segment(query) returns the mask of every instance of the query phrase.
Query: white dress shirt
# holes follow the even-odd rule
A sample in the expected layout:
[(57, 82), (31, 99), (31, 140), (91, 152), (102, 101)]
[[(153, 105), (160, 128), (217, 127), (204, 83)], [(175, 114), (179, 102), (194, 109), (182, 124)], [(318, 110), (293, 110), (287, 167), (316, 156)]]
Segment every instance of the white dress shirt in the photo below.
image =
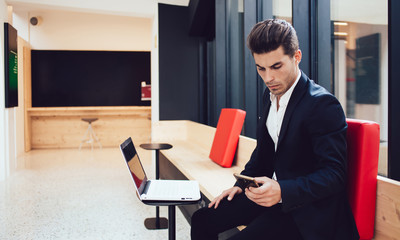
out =
[[(281, 128), (286, 109), (293, 91), (299, 80), (301, 76), (301, 73), (299, 69), (296, 81), (293, 84), (280, 98), (279, 104), (277, 98), (274, 94), (270, 93), (270, 97), (271, 105), (269, 111), (268, 117), (266, 122), (266, 126), (271, 137), (275, 145), (275, 152), (277, 149), (278, 141)], [(273, 175), (273, 179), (277, 181), (277, 177), (274, 171)]]

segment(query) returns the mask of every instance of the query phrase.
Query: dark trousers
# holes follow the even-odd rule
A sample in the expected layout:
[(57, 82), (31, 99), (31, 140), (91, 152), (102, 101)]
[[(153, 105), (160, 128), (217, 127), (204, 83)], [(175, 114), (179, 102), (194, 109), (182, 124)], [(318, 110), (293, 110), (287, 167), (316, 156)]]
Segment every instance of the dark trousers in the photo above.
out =
[(249, 200), (244, 193), (235, 196), (230, 202), (226, 199), (222, 200), (217, 209), (205, 207), (195, 212), (192, 217), (191, 227), (191, 234), (192, 240), (211, 240), (218, 239), (218, 234), (235, 227), (246, 224), (246, 228), (234, 236), (229, 239), (247, 239), (296, 240), (302, 239), (297, 227), (290, 213), (282, 213), (280, 203), (272, 207), (262, 207)]

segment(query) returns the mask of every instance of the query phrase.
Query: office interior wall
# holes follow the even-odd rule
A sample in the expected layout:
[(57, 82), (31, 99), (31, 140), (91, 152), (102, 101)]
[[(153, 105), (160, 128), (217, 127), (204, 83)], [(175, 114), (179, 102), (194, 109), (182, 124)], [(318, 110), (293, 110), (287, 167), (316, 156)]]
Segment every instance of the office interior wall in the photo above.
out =
[[(25, 151), (24, 146), (24, 84), (24, 78), (23, 49), (27, 44), (27, 42), (18, 36), (17, 42), (18, 48), (17, 50), (18, 54), (18, 106), (13, 109), (13, 120), (11, 121), (14, 125), (13, 130), (9, 129), (11, 136), (13, 136), (14, 141), (11, 141), (11, 138), (9, 144), (13, 145), (13, 153), (9, 158), (9, 163), (10, 173), (22, 164), (17, 162), (18, 157), (24, 154)], [(14, 21), (13, 6), (7, 6), (8, 10), (8, 23), (13, 26), (15, 25)], [(21, 31), (17, 30), (18, 35)]]
[[(144, 17), (151, 18), (157, 1), (151, 0), (116, 0), (110, 1), (88, 0), (80, 1), (72, 0), (6, 0), (7, 3), (16, 7), (20, 9), (37, 9), (60, 10), (66, 10), (78, 12), (89, 12), (103, 14), (110, 14), (127, 16), (131, 16)], [(178, 1), (176, 0), (163, 0), (166, 1)]]
[(14, 121), (15, 123), (15, 154), (16, 159), (15, 161), (15, 165), (12, 169), (16, 168), (22, 165), (22, 162), (18, 162), (19, 156), (22, 156), (25, 152), (25, 148), (24, 143), (25, 145), (24, 130), (25, 127), (24, 122), (25, 106), (24, 95), (25, 97), (24, 90), (25, 90), (24, 83), (24, 47), (29, 46), (25, 40), (18, 36), (18, 106), (15, 110), (15, 117)]
[[(12, 120), (14, 115), (14, 108), (5, 108), (5, 92), (4, 61), (4, 57), (0, 57), (0, 181), (3, 181), (10, 173), (10, 154), (13, 155), (15, 147), (15, 143), (13, 143), (13, 133), (15, 128), (15, 124)], [(8, 22), (8, 9), (6, 4), (4, 0), (0, 0), (0, 17), (1, 21), (0, 32), (1, 32), (0, 37), (0, 56), (4, 56), (4, 27), (3, 22)]]
[(190, 37), (188, 34), (189, 29), (188, 22), (189, 16), (187, 7), (159, 4), (158, 10), (159, 38), (159, 93), (160, 115), (160, 120), (190, 120), (200, 122), (200, 100), (199, 87), (200, 83), (199, 62), (199, 48), (201, 39), (196, 37)]
[(151, 37), (152, 35), (151, 43), (152, 41), (151, 48), (151, 96), (152, 96), (151, 100), (151, 104), (152, 108), (151, 113), (152, 122), (160, 121), (159, 120), (159, 65), (159, 57), (158, 44), (159, 46), (158, 38), (159, 40), (158, 33), (158, 6), (155, 11), (156, 11), (152, 22), (152, 30)]
[[(0, 17), (4, 22), (11, 21), (13, 26), (17, 29), (19, 38), (19, 78), (18, 82), (19, 86), (19, 106), (16, 108), (5, 109), (4, 96), (4, 85), (0, 83), (0, 181), (3, 180), (18, 166), (17, 157), (24, 153), (24, 127), (23, 120), (24, 116), (23, 107), (23, 82), (22, 45), (31, 46), (36, 49), (79, 50), (100, 50), (123, 51), (152, 51), (152, 19), (148, 18), (144, 18), (73, 12), (56, 10), (39, 12), (19, 11), (11, 12), (12, 18), (8, 17), (8, 9), (6, 3), (0, 0)], [(28, 22), (31, 16), (40, 16), (42, 19), (41, 25), (33, 26)], [(0, 58), (0, 81), (4, 83), (4, 58)], [(4, 46), (1, 44), (1, 57), (4, 53)], [(3, 32), (3, 24), (1, 24), (0, 32)], [(2, 42), (4, 42), (3, 34), (1, 34)]]
[[(142, 18), (100, 14), (90, 13), (74, 12), (57, 10), (47, 11), (14, 11), (14, 27), (18, 30), (18, 34), (30, 44), (32, 49), (49, 50), (99, 50), (122, 51), (151, 51), (152, 18)], [(32, 17), (41, 17), (41, 23), (35, 26), (31, 25), (28, 20)]]

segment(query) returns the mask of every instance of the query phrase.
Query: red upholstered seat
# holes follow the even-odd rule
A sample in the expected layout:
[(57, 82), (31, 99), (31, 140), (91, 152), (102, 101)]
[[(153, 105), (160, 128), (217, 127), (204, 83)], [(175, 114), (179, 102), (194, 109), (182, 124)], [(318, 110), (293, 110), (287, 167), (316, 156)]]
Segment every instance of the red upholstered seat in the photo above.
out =
[(212, 160), (223, 167), (231, 167), (236, 151), (239, 138), (245, 118), (246, 112), (242, 110), (238, 109), (233, 109), (225, 108), (221, 110), (221, 111), (214, 138), (209, 157)]
[(376, 203), (376, 195), (377, 179), (379, 152), (380, 134), (379, 125), (374, 122), (363, 120), (347, 119), (348, 129), (347, 133), (348, 153), (348, 191), (349, 199), (352, 210), (357, 226), (360, 235), (360, 239), (372, 239), (374, 232), (375, 209)]

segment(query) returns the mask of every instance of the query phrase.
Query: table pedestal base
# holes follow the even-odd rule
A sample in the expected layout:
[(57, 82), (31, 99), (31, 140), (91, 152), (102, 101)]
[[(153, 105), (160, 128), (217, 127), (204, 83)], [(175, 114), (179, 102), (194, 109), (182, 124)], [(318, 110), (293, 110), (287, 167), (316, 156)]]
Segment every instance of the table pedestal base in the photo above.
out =
[(168, 227), (168, 219), (163, 217), (158, 219), (158, 225), (157, 222), (157, 218), (149, 218), (145, 219), (144, 224), (147, 229), (152, 230), (163, 229), (167, 229)]

